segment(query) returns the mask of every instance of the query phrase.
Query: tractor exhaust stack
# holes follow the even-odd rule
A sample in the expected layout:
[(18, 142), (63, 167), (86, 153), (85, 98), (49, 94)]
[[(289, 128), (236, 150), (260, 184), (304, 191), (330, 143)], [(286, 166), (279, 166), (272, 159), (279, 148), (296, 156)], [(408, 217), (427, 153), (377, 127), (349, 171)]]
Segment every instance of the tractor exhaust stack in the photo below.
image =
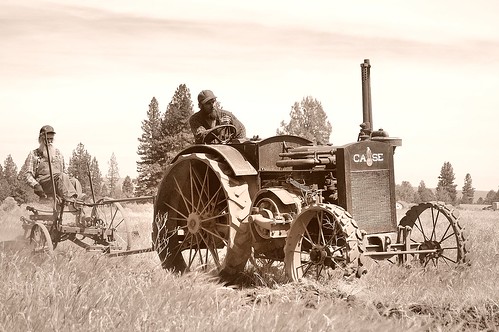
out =
[(359, 140), (369, 139), (370, 135), (373, 130), (372, 113), (371, 89), (370, 76), (370, 64), (369, 59), (365, 59), (361, 65), (362, 91), (363, 120), (363, 122), (361, 125), (361, 132), (359, 135)]

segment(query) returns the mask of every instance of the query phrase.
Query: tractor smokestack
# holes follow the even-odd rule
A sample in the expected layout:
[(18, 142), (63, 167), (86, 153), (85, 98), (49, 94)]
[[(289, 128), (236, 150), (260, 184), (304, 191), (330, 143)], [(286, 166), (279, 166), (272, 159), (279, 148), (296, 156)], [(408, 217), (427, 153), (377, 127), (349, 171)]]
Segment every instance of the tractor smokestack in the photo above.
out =
[(370, 135), (373, 129), (372, 114), (371, 89), (370, 76), (370, 64), (369, 59), (365, 59), (361, 65), (362, 89), (363, 116), (363, 123), (361, 126), (365, 136), (358, 139), (367, 139), (368, 137), (364, 137), (366, 136)]

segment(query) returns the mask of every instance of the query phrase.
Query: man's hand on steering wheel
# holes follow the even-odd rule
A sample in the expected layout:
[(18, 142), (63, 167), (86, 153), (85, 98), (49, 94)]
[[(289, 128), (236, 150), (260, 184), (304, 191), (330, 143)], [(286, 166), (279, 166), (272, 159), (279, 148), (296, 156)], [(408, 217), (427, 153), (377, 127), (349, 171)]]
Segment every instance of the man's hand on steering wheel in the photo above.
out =
[(237, 134), (237, 130), (236, 127), (230, 124), (222, 124), (224, 125), (219, 125), (207, 130), (207, 132), (203, 139), (203, 144), (207, 144), (213, 142), (220, 144), (226, 144), (232, 140)]

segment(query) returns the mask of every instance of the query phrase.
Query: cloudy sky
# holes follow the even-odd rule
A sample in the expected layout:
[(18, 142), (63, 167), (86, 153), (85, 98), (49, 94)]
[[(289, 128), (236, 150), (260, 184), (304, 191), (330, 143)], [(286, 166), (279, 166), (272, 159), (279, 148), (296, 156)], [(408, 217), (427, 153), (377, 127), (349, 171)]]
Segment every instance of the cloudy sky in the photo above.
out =
[(477, 190), (498, 190), (499, 180), (498, 172), (499, 156), (494, 142), (498, 124), (499, 96), (499, 2), (494, 0), (460, 1), (399, 1), (395, 0), (359, 1), (261, 1), (67, 0), (40, 1), (30, 0), (1, 0), (0, 5), (0, 162), (11, 154), (19, 169), (30, 149), (36, 148), (38, 131), (45, 123), (54, 126), (57, 133), (56, 143), (68, 160), (78, 143), (82, 142), (89, 153), (97, 158), (105, 175), (112, 152), (116, 155), (121, 176), (136, 176), (138, 138), (152, 97), (157, 97), (161, 111), (165, 110), (179, 84), (186, 84), (194, 98), (201, 89), (213, 89), (224, 108), (233, 111), (246, 126), (248, 135), (272, 136), (282, 120), (288, 120), (292, 104), (306, 96), (312, 96), (320, 101), (333, 127), (331, 142), (340, 145), (355, 141), (362, 121), (360, 66), (364, 59), (371, 59), (373, 125), (403, 139), (403, 146), (396, 150), (396, 182), (408, 181), (416, 187), (422, 179), (428, 187), (436, 186), (441, 167), (447, 160), (453, 165), (458, 189), (462, 187), (466, 173), (470, 173)]

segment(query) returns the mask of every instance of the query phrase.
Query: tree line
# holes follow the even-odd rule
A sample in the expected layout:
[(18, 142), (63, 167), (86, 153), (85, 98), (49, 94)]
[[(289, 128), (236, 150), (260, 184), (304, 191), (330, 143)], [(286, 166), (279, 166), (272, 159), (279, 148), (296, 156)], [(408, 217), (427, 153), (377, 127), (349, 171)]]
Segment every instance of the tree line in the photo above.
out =
[[(89, 154), (82, 143), (78, 144), (69, 161), (68, 171), (69, 175), (78, 178), (85, 193), (89, 196), (92, 192), (98, 197), (108, 197), (117, 198), (155, 195), (166, 167), (179, 152), (194, 142), (188, 120), (194, 112), (189, 88), (184, 84), (179, 84), (164, 112), (160, 110), (158, 100), (153, 96), (146, 112), (146, 117), (141, 124), (142, 133), (138, 140), (137, 178), (133, 180), (128, 175), (121, 181), (116, 157), (113, 152), (108, 163), (108, 171), (105, 178), (100, 171), (98, 161)], [(397, 200), (413, 203), (436, 200), (443, 201), (450, 204), (473, 203), (475, 191), (470, 174), (466, 174), (460, 197), (458, 197), (453, 169), (450, 162), (445, 162), (441, 169), (435, 191), (428, 188), (422, 180), (416, 190), (408, 181), (404, 181), (395, 188)], [(319, 100), (307, 95), (299, 102), (295, 102), (291, 107), (288, 122), (281, 121), (280, 126), (276, 131), (277, 135), (289, 134), (304, 137), (317, 144), (329, 143), (332, 127)], [(17, 172), (17, 167), (9, 154), (0, 170), (0, 201), (11, 195), (19, 202), (26, 202), (35, 199), (33, 192), (19, 177), (21, 172)], [(491, 190), (484, 199), (480, 197), (476, 203), (481, 204), (489, 204), (493, 201), (499, 201), (499, 192)], [(224, 109), (218, 100), (215, 105), (219, 109)]]
[(454, 183), (455, 179), (453, 168), (450, 162), (445, 162), (440, 171), (436, 188), (434, 191), (426, 187), (425, 182), (421, 181), (416, 191), (409, 181), (402, 181), (401, 185), (396, 185), (396, 200), (403, 201), (409, 203), (418, 203), (437, 200), (445, 202), (452, 205), (465, 204), (491, 204), (492, 202), (499, 201), (499, 191), (490, 190), (485, 198), (479, 197), (475, 202), (475, 188), (473, 187), (471, 175), (468, 172), (465, 176), (461, 190), (461, 194), (458, 196), (457, 185)]
[[(142, 134), (139, 140), (137, 170), (138, 174), (135, 191), (136, 196), (147, 195), (154, 195), (161, 180), (166, 167), (178, 152), (195, 142), (187, 119), (194, 113), (190, 90), (185, 84), (180, 84), (176, 90), (169, 104), (164, 112), (160, 111), (157, 99), (153, 97), (147, 110), (146, 119), (142, 121)], [(332, 127), (320, 102), (311, 96), (306, 96), (299, 102), (295, 102), (291, 108), (289, 122), (282, 121), (276, 132), (277, 135), (290, 134), (301, 136), (317, 143), (327, 143), (331, 134)], [(217, 100), (216, 109), (223, 109), (221, 103)]]
[[(79, 143), (73, 153), (67, 165), (67, 173), (72, 177), (76, 177), (80, 182), (82, 186), (82, 190), (89, 198), (93, 194), (96, 199), (104, 197), (120, 198), (125, 197), (133, 197), (133, 186), (132, 179), (127, 175), (122, 182), (120, 178), (118, 165), (114, 152), (108, 162), (109, 168), (105, 178), (101, 173), (97, 159), (89, 154), (82, 143)], [(13, 160), (12, 156), (8, 155), (4, 162), (3, 167), (0, 164), (0, 203), (7, 197), (12, 197), (19, 203), (25, 203), (34, 201), (39, 198), (33, 193), (33, 189), (26, 184), (23, 178), (24, 171), (21, 167), (20, 171)]]

